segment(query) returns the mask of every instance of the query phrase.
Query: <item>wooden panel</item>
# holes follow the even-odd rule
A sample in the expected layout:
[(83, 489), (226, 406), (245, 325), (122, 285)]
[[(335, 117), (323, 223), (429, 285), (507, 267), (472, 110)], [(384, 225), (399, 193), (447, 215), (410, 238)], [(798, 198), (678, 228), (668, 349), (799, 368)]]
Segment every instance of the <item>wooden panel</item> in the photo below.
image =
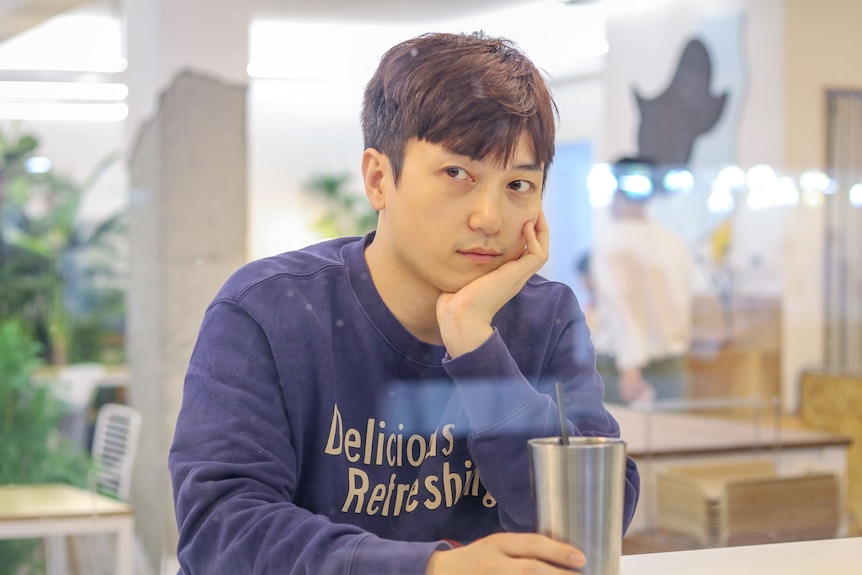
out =
[[(692, 399), (721, 397), (726, 398), (754, 398), (769, 399), (780, 395), (781, 376), (780, 303), (776, 298), (736, 298), (729, 307), (723, 307), (716, 297), (700, 296), (694, 302), (692, 349), (686, 359), (690, 380), (688, 398)], [(715, 413), (715, 415), (743, 416), (750, 415), (736, 410)]]
[(862, 375), (834, 374), (819, 372), (805, 372), (801, 379), (801, 415), (804, 422), (814, 428), (844, 434), (852, 438), (853, 445), (848, 454), (848, 504), (851, 517), (849, 530), (851, 534), (862, 534), (862, 446), (862, 379)]

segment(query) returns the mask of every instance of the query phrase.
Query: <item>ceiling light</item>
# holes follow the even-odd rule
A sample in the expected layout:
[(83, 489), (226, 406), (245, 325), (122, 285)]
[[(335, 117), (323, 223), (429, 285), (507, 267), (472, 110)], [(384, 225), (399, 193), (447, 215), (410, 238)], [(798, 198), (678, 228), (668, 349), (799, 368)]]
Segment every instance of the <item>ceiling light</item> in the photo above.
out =
[(610, 205), (614, 193), (618, 186), (618, 182), (610, 166), (604, 162), (593, 166), (590, 171), (587, 180), (587, 185), (589, 192), (589, 202), (592, 207), (599, 208)]
[(801, 174), (799, 179), (800, 187), (805, 191), (813, 191), (825, 194), (833, 194), (836, 190), (836, 186), (834, 181), (825, 173), (819, 170), (813, 169), (805, 171)]
[(0, 101), (17, 101), (22, 102), (45, 101), (122, 101), (128, 96), (128, 89), (126, 85), (117, 83), (64, 82), (10, 81), (0, 82)]
[(52, 162), (49, 158), (42, 156), (34, 156), (27, 159), (25, 163), (25, 168), (27, 172), (37, 174), (50, 172), (52, 166)]
[(849, 194), (849, 198), (851, 205), (857, 208), (862, 207), (862, 184), (857, 183), (850, 188)]
[(120, 103), (67, 103), (45, 102), (0, 102), (0, 119), (24, 120), (33, 121), (62, 121), (85, 122), (98, 121), (113, 122), (126, 120), (128, 114), (128, 108), (126, 104)]

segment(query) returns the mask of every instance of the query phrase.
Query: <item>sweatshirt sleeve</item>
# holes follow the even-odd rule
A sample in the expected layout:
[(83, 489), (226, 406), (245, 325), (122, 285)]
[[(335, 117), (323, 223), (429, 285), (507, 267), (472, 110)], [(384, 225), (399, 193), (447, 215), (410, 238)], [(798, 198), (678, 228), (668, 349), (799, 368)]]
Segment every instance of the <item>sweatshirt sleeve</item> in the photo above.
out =
[(410, 543), (383, 539), (354, 526), (336, 523), (293, 504), (298, 479), (298, 464), (283, 394), (265, 334), (240, 305), (222, 299), (208, 308), (187, 372), (182, 403), (168, 460), (179, 532), (178, 555), (183, 575), (343, 574), (364, 575), (399, 574), (423, 574), (429, 557), (434, 550), (450, 548), (445, 542)]
[[(497, 329), (485, 344), (474, 351), (454, 359), (446, 358), (443, 365), (455, 382), (470, 423), (469, 447), (484, 484), (497, 501), (503, 527), (511, 531), (534, 531), (534, 507), (531, 496), (529, 452), (527, 442), (530, 438), (560, 436), (559, 414), (553, 391), (557, 380), (563, 384), (570, 434), (579, 436), (620, 437), (619, 425), (602, 405), (603, 385), (595, 367), (595, 354), (583, 314), (579, 313), (562, 331), (535, 386), (524, 377)], [(639, 494), (639, 475), (635, 461), (627, 459), (623, 532), (627, 530), (633, 517)]]

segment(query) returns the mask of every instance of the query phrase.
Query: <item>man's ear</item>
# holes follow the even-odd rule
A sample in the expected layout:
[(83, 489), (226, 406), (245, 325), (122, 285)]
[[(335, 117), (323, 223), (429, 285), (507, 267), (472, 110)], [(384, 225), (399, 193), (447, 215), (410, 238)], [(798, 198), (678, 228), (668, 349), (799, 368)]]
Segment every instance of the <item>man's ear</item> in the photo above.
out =
[(391, 165), (386, 155), (373, 148), (369, 148), (364, 151), (362, 158), (362, 171), (366, 195), (372, 208), (378, 212), (385, 208), (385, 193), (388, 188), (393, 185)]

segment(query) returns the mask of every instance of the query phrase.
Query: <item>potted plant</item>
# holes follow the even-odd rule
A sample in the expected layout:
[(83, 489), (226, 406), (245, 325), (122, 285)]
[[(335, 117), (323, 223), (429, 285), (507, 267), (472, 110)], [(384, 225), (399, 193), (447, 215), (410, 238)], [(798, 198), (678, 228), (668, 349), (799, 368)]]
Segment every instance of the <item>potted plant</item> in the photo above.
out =
[[(84, 197), (116, 158), (105, 158), (82, 184), (54, 171), (28, 171), (27, 160), (37, 153), (39, 142), (33, 135), (0, 132), (0, 332), (0, 483), (30, 483), (63, 482), (86, 487), (92, 462), (86, 447), (62, 436), (58, 430), (69, 409), (55, 394), (54, 367), (71, 362), (103, 362), (106, 356), (121, 363), (123, 347), (125, 212), (96, 221), (81, 216)], [(0, 541), (0, 570), (18, 575), (41, 573), (45, 569), (37, 552), (39, 542), (32, 540)]]
[[(89, 454), (59, 434), (57, 428), (65, 408), (51, 389), (52, 381), (33, 377), (42, 364), (39, 343), (31, 336), (17, 319), (0, 321), (0, 484), (19, 484), (53, 482), (64, 482), (86, 488), (91, 465)], [(43, 572), (43, 566), (37, 555), (38, 541), (32, 540), (0, 540), (0, 564), (6, 573), (34, 574)]]
[(123, 361), (124, 295), (126, 237), (126, 210), (97, 221), (82, 216), (83, 199), (117, 158), (113, 155), (102, 161), (84, 182), (79, 183), (52, 170), (36, 173), (26, 170), (26, 160), (36, 152), (39, 144), (35, 137), (26, 135), (5, 135), (0, 131), (0, 312), (4, 316), (18, 317), (42, 343), (48, 364), (62, 365), (72, 362), (119, 362)]

